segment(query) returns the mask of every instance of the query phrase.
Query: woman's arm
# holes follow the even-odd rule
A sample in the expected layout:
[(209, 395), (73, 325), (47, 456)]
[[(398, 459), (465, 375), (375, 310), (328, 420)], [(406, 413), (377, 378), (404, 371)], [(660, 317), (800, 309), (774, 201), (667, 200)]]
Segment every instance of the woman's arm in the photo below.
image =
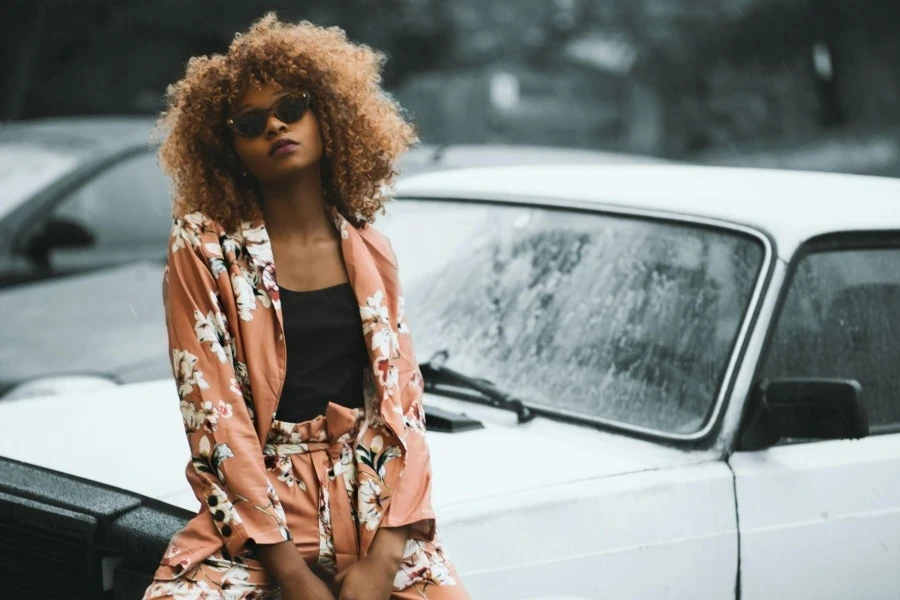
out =
[[(251, 417), (252, 403), (246, 399), (236, 374), (234, 348), (226, 317), (220, 306), (217, 283), (203, 249), (203, 242), (217, 243), (217, 235), (205, 235), (206, 227), (197, 219), (176, 219), (169, 242), (166, 276), (163, 288), (169, 344), (187, 439), (191, 450), (193, 471), (189, 476), (194, 492), (212, 518), (232, 556), (239, 554), (251, 539), (259, 544), (274, 544), (291, 539), (280, 503), (266, 475), (261, 447)], [(220, 273), (220, 277), (228, 278), (228, 273)]]
[(363, 598), (386, 600), (391, 596), (394, 581), (402, 563), (406, 542), (409, 536), (409, 526), (394, 528), (379, 528), (365, 557), (338, 574), (334, 581), (334, 587), (339, 600)]
[[(294, 586), (299, 589), (310, 588), (315, 585), (322, 583), (307, 565), (291, 540), (273, 544), (259, 544), (256, 548), (256, 555), (282, 588)], [(327, 591), (327, 586), (321, 585), (322, 589)], [(325, 597), (334, 599), (330, 593)]]
[(391, 575), (391, 581), (397, 572), (403, 559), (405, 547), (410, 533), (410, 526), (403, 526), (394, 528), (380, 527), (376, 533), (366, 558), (372, 560), (384, 566)]

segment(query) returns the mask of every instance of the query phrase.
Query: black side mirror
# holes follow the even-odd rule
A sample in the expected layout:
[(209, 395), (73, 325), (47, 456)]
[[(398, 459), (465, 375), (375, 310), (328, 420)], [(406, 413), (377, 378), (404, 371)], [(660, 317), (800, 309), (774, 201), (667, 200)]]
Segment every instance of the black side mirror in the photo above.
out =
[(738, 450), (758, 450), (773, 446), (783, 438), (806, 439), (859, 439), (869, 434), (867, 413), (861, 401), (862, 387), (857, 381), (845, 379), (805, 378), (786, 378), (774, 380), (764, 380), (757, 385), (749, 400), (750, 405), (741, 429), (738, 446)]
[(27, 243), (25, 249), (27, 255), (37, 264), (44, 266), (49, 266), (49, 256), (51, 251), (60, 249), (73, 248), (83, 248), (92, 246), (95, 242), (95, 236), (87, 228), (76, 222), (65, 219), (50, 218)]

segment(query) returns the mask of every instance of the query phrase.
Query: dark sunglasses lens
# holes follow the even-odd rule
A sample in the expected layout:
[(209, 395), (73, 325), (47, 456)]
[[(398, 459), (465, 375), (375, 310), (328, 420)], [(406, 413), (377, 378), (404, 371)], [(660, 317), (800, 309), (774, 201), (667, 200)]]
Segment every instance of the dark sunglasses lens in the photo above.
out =
[(280, 101), (276, 109), (275, 114), (279, 120), (285, 123), (292, 123), (301, 119), (305, 113), (309, 104), (307, 95), (302, 97), (287, 97)]
[(260, 135), (265, 129), (266, 119), (265, 115), (259, 112), (252, 111), (241, 115), (233, 119), (233, 128), (239, 135), (247, 137), (254, 137)]

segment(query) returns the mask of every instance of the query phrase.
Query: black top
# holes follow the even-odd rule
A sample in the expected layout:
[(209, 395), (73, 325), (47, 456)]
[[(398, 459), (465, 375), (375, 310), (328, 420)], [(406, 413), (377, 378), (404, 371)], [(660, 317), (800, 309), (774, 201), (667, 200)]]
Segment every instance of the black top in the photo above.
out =
[(351, 284), (347, 282), (326, 288), (308, 291), (294, 291), (280, 288), (287, 357), (286, 376), (276, 415), (277, 420), (297, 423), (310, 420), (324, 413), (329, 401), (352, 408), (364, 408), (363, 385), (363, 370), (368, 360), (359, 307)]

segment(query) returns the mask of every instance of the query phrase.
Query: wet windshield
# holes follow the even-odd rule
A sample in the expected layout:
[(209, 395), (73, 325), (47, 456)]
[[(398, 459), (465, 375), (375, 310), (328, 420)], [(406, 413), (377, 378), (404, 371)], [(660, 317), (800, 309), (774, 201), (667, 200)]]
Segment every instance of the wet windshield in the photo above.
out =
[(669, 432), (688, 433), (700, 430), (713, 404), (765, 255), (759, 242), (743, 234), (679, 223), (551, 209), (458, 202), (400, 200), (378, 226), (392, 239), (404, 281), (407, 312), (416, 341), (416, 357), (422, 362), (439, 349), (449, 350), (448, 366), (474, 376), (488, 378), (530, 404)]

